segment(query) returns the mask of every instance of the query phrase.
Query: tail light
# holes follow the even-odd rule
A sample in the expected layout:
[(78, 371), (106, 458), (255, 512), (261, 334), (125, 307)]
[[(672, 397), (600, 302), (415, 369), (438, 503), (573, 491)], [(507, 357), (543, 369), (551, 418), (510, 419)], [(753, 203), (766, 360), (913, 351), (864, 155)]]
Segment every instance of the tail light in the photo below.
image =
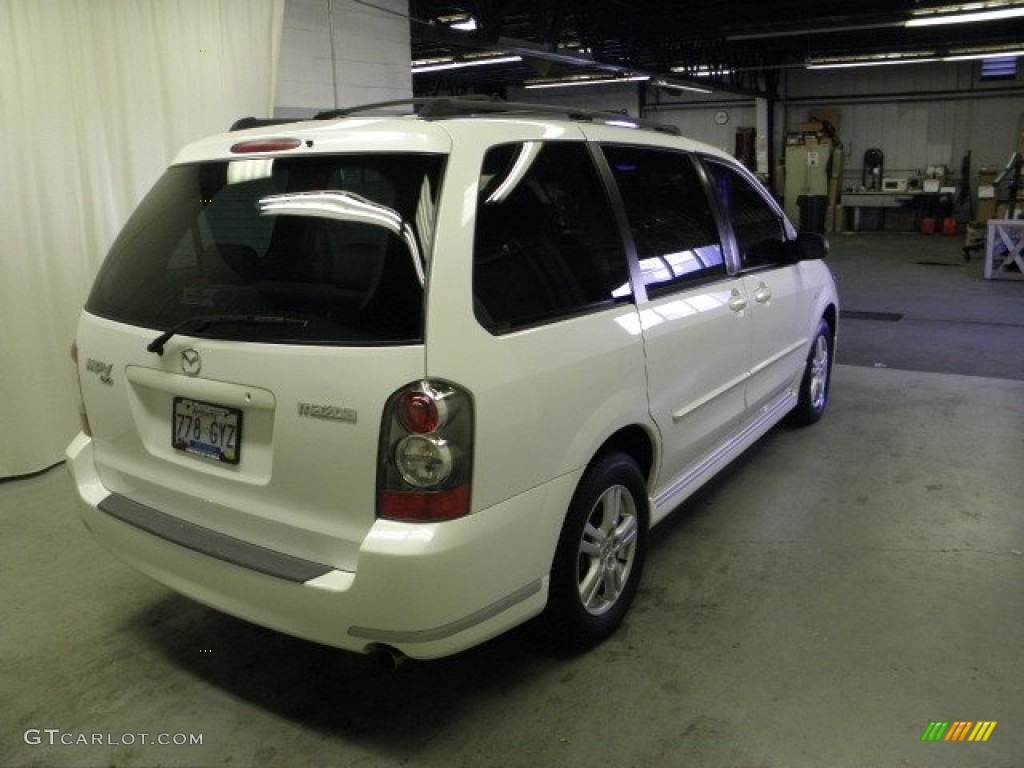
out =
[(86, 435), (91, 436), (91, 428), (85, 406), (81, 385), (78, 363), (78, 354), (77, 339), (72, 344), (70, 350), (70, 355), (74, 365), (74, 379), (76, 390), (78, 397), (78, 409), (81, 431)]
[(431, 522), (454, 519), (469, 514), (472, 461), (473, 412), (470, 394), (455, 385), (437, 380), (423, 380), (409, 385), (392, 395), (385, 407), (381, 430), (378, 466), (377, 516), (386, 519), (417, 522)]

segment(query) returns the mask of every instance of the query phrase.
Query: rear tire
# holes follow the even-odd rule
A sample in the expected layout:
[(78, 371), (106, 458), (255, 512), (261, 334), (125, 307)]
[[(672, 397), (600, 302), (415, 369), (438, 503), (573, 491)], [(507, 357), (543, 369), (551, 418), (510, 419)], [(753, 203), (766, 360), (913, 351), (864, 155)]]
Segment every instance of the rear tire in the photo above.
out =
[(622, 621), (636, 594), (645, 561), (647, 534), (647, 493), (643, 476), (635, 462), (625, 454), (613, 453), (598, 458), (586, 471), (572, 499), (559, 540), (551, 569), (548, 604), (539, 621), (547, 644), (561, 650), (576, 651), (592, 647), (612, 634)]
[(828, 403), (833, 361), (834, 340), (830, 326), (825, 320), (820, 320), (812, 342), (800, 388), (798, 404), (788, 416), (788, 422), (794, 426), (807, 426), (818, 422), (824, 413)]

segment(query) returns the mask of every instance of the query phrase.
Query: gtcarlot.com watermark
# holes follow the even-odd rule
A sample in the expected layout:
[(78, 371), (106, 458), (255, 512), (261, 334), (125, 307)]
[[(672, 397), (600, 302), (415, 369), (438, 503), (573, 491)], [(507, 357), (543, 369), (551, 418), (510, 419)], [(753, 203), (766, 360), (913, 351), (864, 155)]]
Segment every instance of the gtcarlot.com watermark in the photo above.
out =
[(203, 733), (151, 733), (147, 732), (103, 733), (91, 733), (70, 731), (54, 728), (29, 728), (23, 732), (24, 743), (31, 746), (124, 746), (147, 745), (176, 746), (198, 746), (203, 744)]

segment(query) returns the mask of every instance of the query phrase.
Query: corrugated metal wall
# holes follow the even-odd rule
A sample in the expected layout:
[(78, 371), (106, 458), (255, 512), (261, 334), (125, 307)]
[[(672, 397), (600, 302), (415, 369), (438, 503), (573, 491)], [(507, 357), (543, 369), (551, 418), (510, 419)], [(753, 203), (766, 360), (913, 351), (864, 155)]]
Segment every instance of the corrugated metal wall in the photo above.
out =
[(844, 185), (859, 184), (865, 149), (880, 148), (885, 156), (885, 174), (892, 176), (915, 176), (935, 165), (945, 165), (957, 176), (965, 153), (972, 152), (972, 173), (982, 165), (1003, 166), (1016, 145), (1017, 124), (1024, 110), (1024, 79), (981, 84), (976, 62), (964, 62), (818, 71), (794, 70), (787, 76), (785, 100), (787, 104), (779, 124), (783, 132), (807, 119), (809, 111), (818, 106), (841, 110), (840, 134), (847, 156)]
[[(977, 61), (815, 71), (787, 69), (775, 116), (774, 163), (781, 162), (786, 131), (793, 130), (817, 108), (837, 109), (841, 112), (840, 135), (846, 153), (842, 189), (861, 186), (864, 152), (872, 147), (883, 150), (886, 176), (915, 177), (925, 174), (930, 166), (947, 166), (950, 185), (957, 181), (965, 154), (970, 150), (972, 177), (982, 165), (1003, 167), (1016, 145), (1017, 127), (1024, 111), (1024, 74), (1015, 80), (981, 83)], [(648, 88), (643, 117), (678, 126), (683, 134), (733, 153), (737, 128), (756, 126), (757, 114), (754, 99), (717, 92), (707, 96), (682, 97)], [(624, 109), (634, 116), (638, 113), (640, 85), (631, 85), (510, 92), (509, 98), (571, 105), (591, 109)], [(722, 110), (729, 112), (725, 125), (717, 123), (714, 115)]]

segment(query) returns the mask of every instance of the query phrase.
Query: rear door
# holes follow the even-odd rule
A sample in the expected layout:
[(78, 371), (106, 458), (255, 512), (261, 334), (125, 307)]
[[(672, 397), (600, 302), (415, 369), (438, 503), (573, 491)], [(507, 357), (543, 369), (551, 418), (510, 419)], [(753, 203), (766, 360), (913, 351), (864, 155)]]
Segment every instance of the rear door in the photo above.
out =
[(605, 145), (603, 150), (622, 198), (638, 261), (646, 298), (639, 305), (645, 347), (650, 410), (663, 438), (663, 456), (656, 494), (667, 490), (684, 475), (696, 470), (716, 446), (723, 444), (743, 416), (750, 328), (747, 310), (749, 301), (743, 281), (729, 275), (714, 215), (696, 163), (689, 153), (652, 148)]
[[(423, 269), (445, 156), (364, 153), (195, 163), (172, 167), (142, 203), (113, 246), (86, 305), (77, 337), (84, 396), (92, 427), (96, 462), (105, 487), (174, 516), (261, 546), (343, 569), (352, 569), (363, 537), (374, 521), (377, 449), (383, 404), (397, 388), (424, 375)], [(408, 238), (369, 221), (380, 217), (408, 223)]]

